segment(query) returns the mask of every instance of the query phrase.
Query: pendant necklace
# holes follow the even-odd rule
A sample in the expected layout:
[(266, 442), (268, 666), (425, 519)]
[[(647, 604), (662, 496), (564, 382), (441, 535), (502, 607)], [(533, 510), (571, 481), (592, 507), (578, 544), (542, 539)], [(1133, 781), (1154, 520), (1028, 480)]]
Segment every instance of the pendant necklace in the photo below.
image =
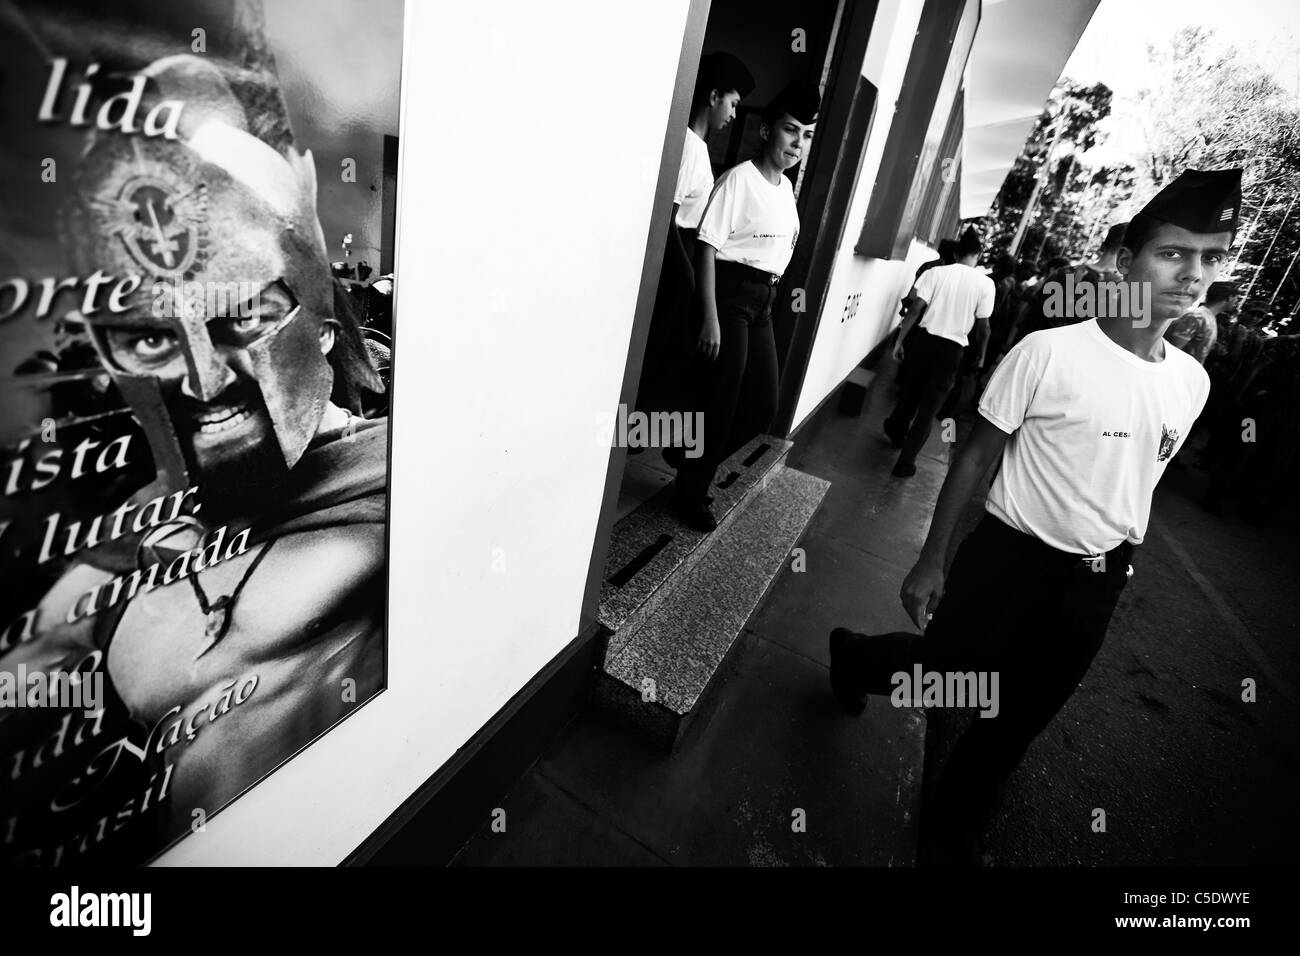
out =
[(243, 588), (258, 565), (273, 545), (274, 539), (268, 541), (250, 563), (233, 590), (230, 594), (218, 596), (215, 601), (210, 601), (199, 582), (197, 572), (187, 576), (192, 585), (201, 610), (206, 619), (204, 634), (204, 642), (193, 660), (198, 660), (219, 643), (227, 633), (234, 604)]

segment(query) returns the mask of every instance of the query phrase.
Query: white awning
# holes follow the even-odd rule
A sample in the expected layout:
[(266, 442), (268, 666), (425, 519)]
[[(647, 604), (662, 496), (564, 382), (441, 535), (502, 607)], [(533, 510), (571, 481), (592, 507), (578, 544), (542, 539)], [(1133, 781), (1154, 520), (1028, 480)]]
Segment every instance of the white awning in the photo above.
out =
[(1100, 0), (984, 0), (981, 19), (966, 70), (964, 148), (960, 215), (963, 219), (985, 216), (1028, 137), (1050, 93)]

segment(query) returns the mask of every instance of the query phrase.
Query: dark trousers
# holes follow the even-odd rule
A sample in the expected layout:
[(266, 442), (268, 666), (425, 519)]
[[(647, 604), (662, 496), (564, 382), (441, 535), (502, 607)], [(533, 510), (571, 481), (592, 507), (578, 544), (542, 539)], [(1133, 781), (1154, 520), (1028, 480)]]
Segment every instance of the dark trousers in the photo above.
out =
[(1134, 546), (1126, 542), (1093, 562), (1052, 548), (988, 515), (960, 545), (946, 579), (944, 595), (922, 637), (904, 632), (856, 637), (849, 646), (847, 664), (861, 692), (891, 694), (891, 676), (920, 664), (924, 672), (998, 672), (998, 715), (991, 717), (975, 716), (956, 744), (939, 781), (936, 806), (941, 832), (980, 832), (996, 810), (1003, 786), (1035, 737), (1049, 724), (1084, 676), (1103, 641), (1112, 614), (1125, 584)]
[(895, 408), (885, 422), (886, 431), (906, 434), (899, 458), (902, 462), (913, 463), (928, 439), (935, 418), (951, 389), (963, 357), (963, 347), (957, 343), (931, 334), (918, 326), (908, 336), (904, 343), (904, 366), (899, 398)]
[(775, 415), (778, 395), (778, 369), (771, 311), (778, 287), (763, 279), (763, 272), (723, 261), (716, 262), (716, 297), (720, 326), (720, 351), (712, 362), (697, 354), (693, 366), (690, 411), (703, 412), (701, 454), (698, 458), (685, 458), (677, 471), (676, 495), (684, 504), (704, 501), (718, 466), (727, 456), (757, 435), (766, 431)]
[(674, 225), (668, 236), (637, 392), (636, 407), (645, 412), (680, 410), (689, 400), (689, 376), (699, 328), (699, 314), (695, 299), (695, 280), (689, 260), (695, 248), (695, 230), (684, 230)]

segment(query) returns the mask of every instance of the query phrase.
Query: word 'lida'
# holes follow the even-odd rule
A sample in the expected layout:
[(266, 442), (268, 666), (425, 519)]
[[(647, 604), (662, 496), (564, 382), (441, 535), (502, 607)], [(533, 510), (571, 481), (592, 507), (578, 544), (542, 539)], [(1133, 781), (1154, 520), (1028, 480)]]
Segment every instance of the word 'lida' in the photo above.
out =
[[(86, 66), (82, 80), (75, 88), (71, 110), (65, 120), (73, 127), (93, 127), (105, 131), (115, 130), (127, 134), (139, 132), (146, 136), (161, 136), (170, 140), (178, 139), (178, 127), (183, 107), (182, 101), (172, 99), (159, 101), (146, 114), (142, 125), (137, 125), (139, 111), (148, 79), (143, 73), (131, 77), (129, 89), (106, 98), (100, 105), (92, 122), (89, 113), (93, 88), (89, 80), (99, 72), (101, 64), (91, 63)], [(37, 119), (43, 123), (61, 122), (65, 119), (59, 112), (68, 66), (67, 58), (57, 57), (51, 60), (49, 76)]]

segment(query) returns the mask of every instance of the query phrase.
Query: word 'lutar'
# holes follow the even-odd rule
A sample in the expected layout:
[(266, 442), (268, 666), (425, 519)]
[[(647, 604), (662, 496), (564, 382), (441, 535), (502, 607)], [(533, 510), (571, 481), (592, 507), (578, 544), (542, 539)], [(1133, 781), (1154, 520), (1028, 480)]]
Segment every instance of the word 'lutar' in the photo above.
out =
[[(180, 514), (185, 500), (199, 491), (196, 486), (184, 491), (158, 496), (140, 504), (128, 500), (112, 512), (95, 516), (82, 532), (82, 521), (75, 521), (63, 528), (61, 513), (50, 514), (46, 519), (42, 545), (37, 564), (43, 564), (60, 554), (64, 557), (69, 557), (81, 550), (95, 547), (103, 542), (116, 540), (129, 532), (138, 533), (165, 523), (173, 522)], [(63, 534), (64, 542), (61, 550), (55, 547), (60, 530)], [(110, 517), (112, 523), (105, 538), (103, 524)], [(132, 511), (136, 512), (134, 520), (128, 525), (126, 520)], [(200, 506), (195, 504), (191, 512), (197, 512)], [(170, 498), (170, 506), (164, 505)]]

